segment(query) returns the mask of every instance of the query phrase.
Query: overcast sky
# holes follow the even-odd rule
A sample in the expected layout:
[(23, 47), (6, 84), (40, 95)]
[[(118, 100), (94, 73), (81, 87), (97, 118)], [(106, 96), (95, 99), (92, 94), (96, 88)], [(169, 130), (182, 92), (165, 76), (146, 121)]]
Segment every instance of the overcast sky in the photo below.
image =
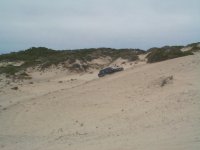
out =
[(69, 49), (84, 48), (101, 47), (124, 48), (136, 48), (147, 49), (154, 46), (175, 45), (183, 45), (194, 42), (200, 41), (200, 0), (0, 0), (0, 53), (26, 49), (30, 47), (42, 46), (55, 49)]

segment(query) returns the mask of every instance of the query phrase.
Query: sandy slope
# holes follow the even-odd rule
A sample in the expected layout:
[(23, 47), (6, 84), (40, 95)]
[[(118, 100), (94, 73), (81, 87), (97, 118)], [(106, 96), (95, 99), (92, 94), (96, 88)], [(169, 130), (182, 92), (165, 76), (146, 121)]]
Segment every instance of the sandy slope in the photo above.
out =
[[(20, 87), (18, 91), (9, 90), (9, 88), (2, 89), (0, 100), (1, 107), (0, 118), (0, 149), (11, 150), (67, 150), (134, 150), (196, 150), (200, 149), (200, 70), (200, 53), (195, 55), (179, 58), (158, 63), (135, 66), (124, 71), (98, 79), (95, 73), (87, 75), (79, 75), (67, 77), (63, 76), (50, 78), (48, 82), (38, 81), (31, 85), (25, 83)], [(162, 85), (164, 80), (173, 75), (172, 80), (166, 80), (166, 84)], [(64, 83), (58, 83), (61, 79)], [(72, 78), (77, 80), (70, 81)], [(12, 103), (6, 102), (11, 100)]]

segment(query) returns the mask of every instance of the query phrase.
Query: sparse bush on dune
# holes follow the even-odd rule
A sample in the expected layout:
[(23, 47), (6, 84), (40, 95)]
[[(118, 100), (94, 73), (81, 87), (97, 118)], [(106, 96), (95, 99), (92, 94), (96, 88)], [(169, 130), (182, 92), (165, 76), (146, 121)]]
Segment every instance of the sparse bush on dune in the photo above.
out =
[(160, 86), (162, 87), (169, 83), (169, 82), (173, 80), (173, 76), (171, 75), (172, 76), (165, 77), (161, 82)]
[(9, 66), (1, 67), (0, 68), (0, 74), (4, 73), (8, 75), (15, 75), (15, 72), (16, 74), (19, 70), (19, 67), (18, 66), (8, 65)]
[(69, 64), (71, 64), (75, 63), (76, 60), (73, 58), (69, 58), (68, 60)]
[(68, 68), (70, 71), (75, 72), (85, 72), (91, 67), (87, 64), (81, 64), (75, 63), (69, 67)]
[(35, 61), (39, 58), (42, 57), (51, 56), (49, 55), (54, 55), (58, 52), (44, 47), (40, 47), (36, 48), (37, 47), (33, 47), (24, 51), (14, 52), (7, 54), (0, 55), (0, 61), (19, 61), (17, 60), (26, 61)]
[[(17, 67), (13, 66), (0, 67), (0, 73), (10, 74), (14, 75), (16, 73), (20, 71), (25, 70), (30, 67), (34, 67), (37, 66), (42, 70), (43, 70), (53, 65), (56, 65), (64, 63), (62, 62), (67, 62), (73, 65), (68, 67), (64, 64), (66, 69), (67, 68), (68, 68), (73, 71), (73, 69), (76, 71), (84, 71), (88, 70), (90, 66), (86, 64), (94, 59), (102, 57), (110, 57), (113, 61), (120, 57), (132, 61), (137, 60), (138, 58), (137, 54), (146, 53), (142, 50), (136, 49), (122, 49), (100, 48), (83, 49), (79, 50), (67, 50), (57, 51), (43, 47), (33, 47), (24, 51), (14, 52), (13, 53), (0, 55), (0, 61), (6, 61), (4, 62), (15, 61), (19, 61), (19, 60), (24, 62), (22, 65)], [(82, 62), (81, 66), (74, 64), (77, 60), (81, 62)]]
[(186, 56), (188, 55), (192, 55), (194, 54), (190, 51), (181, 52), (183, 51), (179, 50), (184, 47), (180, 46), (174, 46), (170, 47), (168, 46), (164, 46), (166, 47), (158, 48), (154, 48), (149, 50), (150, 53), (147, 56), (147, 62), (150, 63), (158, 62), (166, 60), (175, 58), (180, 57)]
[(118, 51), (117, 51), (115, 55), (114, 53), (113, 60), (114, 60), (120, 57), (123, 59), (126, 59), (130, 61), (134, 61), (139, 59), (139, 58), (136, 52), (134, 51), (130, 51), (132, 50), (124, 51), (123, 49)]
[[(108, 57), (110, 58), (109, 63), (114, 61), (119, 58), (126, 59), (130, 61), (135, 61), (139, 59), (138, 55), (141, 54), (149, 53), (147, 56), (148, 63), (158, 62), (161, 61), (193, 54), (192, 52), (199, 50), (199, 43), (193, 43), (186, 46), (192, 47), (191, 51), (187, 51), (183, 52), (180, 50), (184, 46), (167, 46), (160, 48), (155, 47), (148, 50), (149, 51), (145, 51), (138, 49), (123, 49), (101, 48), (80, 49), (76, 50), (62, 50), (58, 51), (50, 49), (43, 47), (33, 47), (24, 51), (14, 52), (7, 54), (0, 55), (0, 62), (12, 62), (21, 61), (24, 63), (19, 66), (9, 65), (0, 67), (0, 74), (4, 73), (10, 75), (14, 75), (18, 72), (25, 70), (30, 67), (37, 67), (43, 70), (53, 65), (57, 65), (61, 64), (65, 68), (67, 68), (73, 71), (73, 69), (76, 71), (87, 71), (91, 67), (95, 67), (95, 64), (89, 64), (92, 60), (100, 58)], [(82, 62), (79, 67), (76, 63), (76, 61)]]
[(195, 52), (200, 51), (200, 42), (196, 42), (198, 43), (193, 43), (186, 46), (187, 47), (191, 47), (191, 50), (189, 51)]
[(81, 67), (81, 65), (76, 63), (72, 65), (72, 68), (76, 69), (80, 69)]
[(14, 90), (16, 90), (20, 89), (16, 86), (17, 87), (13, 87), (10, 89)]
[(28, 74), (25, 72), (21, 72), (23, 73), (20, 73), (16, 75), (15, 76), (16, 80), (17, 79), (23, 80), (26, 79), (24, 80), (31, 79), (33, 78)]
[(197, 43), (192, 43), (187, 45), (186, 47), (199, 47), (200, 46), (200, 42), (195, 42)]
[(82, 65), (82, 68), (85, 70), (83, 71), (87, 71), (89, 69), (89, 65)]

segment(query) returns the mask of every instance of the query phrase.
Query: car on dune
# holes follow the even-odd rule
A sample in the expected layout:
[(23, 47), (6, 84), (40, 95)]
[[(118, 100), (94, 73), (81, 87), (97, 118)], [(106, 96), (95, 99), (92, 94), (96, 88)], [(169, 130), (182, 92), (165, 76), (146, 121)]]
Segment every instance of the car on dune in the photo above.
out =
[(102, 77), (106, 75), (111, 74), (117, 72), (122, 71), (125, 69), (122, 67), (109, 67), (105, 68), (99, 71), (98, 76), (98, 77)]

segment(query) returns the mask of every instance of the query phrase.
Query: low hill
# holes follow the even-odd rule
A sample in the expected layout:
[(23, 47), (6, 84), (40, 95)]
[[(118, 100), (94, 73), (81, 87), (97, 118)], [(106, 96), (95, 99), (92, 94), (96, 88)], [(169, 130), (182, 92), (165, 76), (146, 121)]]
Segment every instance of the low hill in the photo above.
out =
[[(15, 52), (8, 54), (0, 55), (0, 62), (10, 62), (23, 61), (22, 65), (18, 66), (8, 65), (5, 67), (1, 67), (0, 69), (0, 73), (14, 74), (19, 71), (27, 69), (29, 67), (33, 67), (37, 66), (41, 69), (43, 69), (47, 68), (52, 65), (65, 64), (64, 66), (68, 69), (76, 69), (76, 67), (80, 67), (78, 68), (81, 69), (80, 65), (85, 65), (85, 68), (89, 68), (89, 62), (90, 62), (95, 59), (109, 57), (110, 61), (108, 62), (110, 63), (119, 58), (121, 58), (126, 59), (130, 61), (134, 61), (138, 59), (138, 55), (141, 54), (145, 53), (145, 51), (138, 49), (120, 49), (102, 48), (92, 49), (70, 50), (65, 50), (57, 51), (43, 47), (33, 47), (24, 51), (16, 52)], [(77, 61), (81, 62), (81, 64), (75, 64), (76, 60)]]
[[(47, 69), (52, 66), (61, 66), (61, 68), (77, 72), (85, 72), (91, 69), (91, 68), (95, 69), (99, 69), (107, 66), (112, 63), (116, 60), (120, 58), (126, 60), (130, 62), (135, 61), (140, 61), (139, 56), (144, 54), (148, 55), (146, 57), (147, 63), (152, 63), (166, 60), (184, 56), (191, 55), (200, 49), (200, 42), (196, 43), (193, 43), (186, 46), (166, 46), (159, 48), (154, 47), (146, 51), (138, 49), (123, 49), (101, 48), (80, 49), (74, 50), (56, 50), (50, 49), (43, 47), (33, 47), (29, 49), (17, 52), (14, 52), (7, 54), (0, 55), (0, 74), (15, 75), (20, 72), (23, 73), (29, 68), (36, 68), (39, 70), (43, 70)], [(99, 63), (99, 61), (94, 61), (102, 59), (101, 62), (103, 61), (106, 63)]]

